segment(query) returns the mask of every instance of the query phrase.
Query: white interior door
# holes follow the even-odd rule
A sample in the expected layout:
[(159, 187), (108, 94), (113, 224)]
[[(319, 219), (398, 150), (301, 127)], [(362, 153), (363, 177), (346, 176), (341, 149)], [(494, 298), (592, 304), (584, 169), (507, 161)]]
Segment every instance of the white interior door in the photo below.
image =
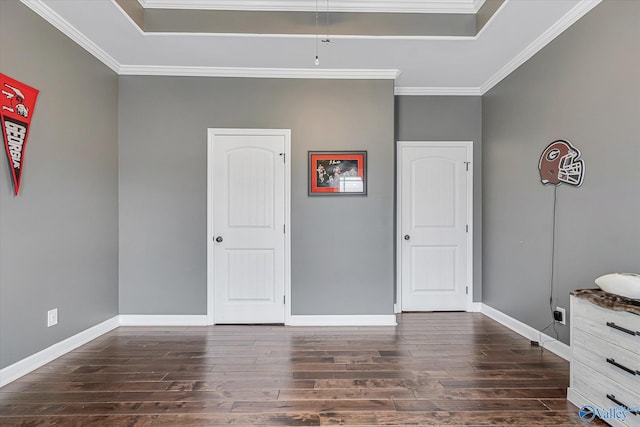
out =
[(285, 319), (286, 245), (285, 235), (287, 220), (286, 198), (287, 187), (285, 162), (290, 138), (288, 130), (243, 130), (213, 129), (210, 139), (210, 169), (210, 183), (212, 187), (210, 213), (213, 217), (210, 236), (212, 248), (213, 263), (212, 272), (215, 323), (284, 323)]
[(399, 238), (398, 242), (399, 254), (400, 298), (402, 311), (466, 310), (471, 300), (469, 285), (471, 274), (470, 186), (471, 174), (470, 162), (471, 156), (471, 143), (444, 142), (440, 143), (400, 143), (398, 145), (399, 201)]

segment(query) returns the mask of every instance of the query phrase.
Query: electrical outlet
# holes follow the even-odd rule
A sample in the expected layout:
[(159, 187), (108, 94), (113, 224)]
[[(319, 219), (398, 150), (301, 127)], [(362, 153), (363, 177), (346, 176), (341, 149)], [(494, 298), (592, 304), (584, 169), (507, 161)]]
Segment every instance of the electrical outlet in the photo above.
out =
[(565, 309), (560, 307), (556, 307), (554, 313), (554, 320), (564, 325), (566, 325), (566, 313)]
[(55, 326), (58, 322), (58, 310), (59, 309), (55, 308), (53, 309), (48, 311), (47, 314), (47, 327)]

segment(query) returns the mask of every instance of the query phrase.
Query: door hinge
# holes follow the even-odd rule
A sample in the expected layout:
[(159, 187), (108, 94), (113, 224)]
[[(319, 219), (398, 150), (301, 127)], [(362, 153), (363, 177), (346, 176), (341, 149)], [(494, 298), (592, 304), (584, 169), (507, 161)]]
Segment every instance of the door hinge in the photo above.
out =
[(469, 171), (469, 167), (471, 162), (464, 162), (466, 167), (466, 171), (468, 172)]
[(286, 304), (286, 295), (283, 295), (283, 304)]
[(468, 296), (468, 290), (469, 290), (467, 285), (466, 288), (466, 293)]
[(467, 223), (466, 228), (466, 233), (470, 232), (469, 231), (469, 226)]
[(283, 234), (286, 234), (286, 225), (287, 224), (283, 225)]
[(279, 157), (280, 155), (283, 159), (283, 163), (286, 163), (286, 153), (279, 153)]

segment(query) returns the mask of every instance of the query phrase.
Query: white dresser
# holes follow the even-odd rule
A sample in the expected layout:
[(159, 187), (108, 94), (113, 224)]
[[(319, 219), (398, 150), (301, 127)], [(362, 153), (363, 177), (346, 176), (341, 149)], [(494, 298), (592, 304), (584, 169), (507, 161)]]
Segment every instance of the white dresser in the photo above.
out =
[[(604, 421), (614, 426), (640, 427), (640, 315), (633, 313), (603, 308), (587, 300), (571, 295), (571, 368), (570, 387), (566, 398), (579, 408), (586, 404), (595, 409), (608, 411)], [(638, 414), (620, 410), (619, 407), (627, 407)], [(620, 412), (626, 412), (622, 417)]]

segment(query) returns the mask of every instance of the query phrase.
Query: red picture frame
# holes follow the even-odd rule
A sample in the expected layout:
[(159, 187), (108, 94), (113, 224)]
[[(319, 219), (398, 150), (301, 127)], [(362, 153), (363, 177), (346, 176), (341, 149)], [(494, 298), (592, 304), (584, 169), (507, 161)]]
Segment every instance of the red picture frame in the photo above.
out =
[(367, 195), (366, 161), (367, 151), (309, 151), (308, 191), (310, 196), (345, 195)]

